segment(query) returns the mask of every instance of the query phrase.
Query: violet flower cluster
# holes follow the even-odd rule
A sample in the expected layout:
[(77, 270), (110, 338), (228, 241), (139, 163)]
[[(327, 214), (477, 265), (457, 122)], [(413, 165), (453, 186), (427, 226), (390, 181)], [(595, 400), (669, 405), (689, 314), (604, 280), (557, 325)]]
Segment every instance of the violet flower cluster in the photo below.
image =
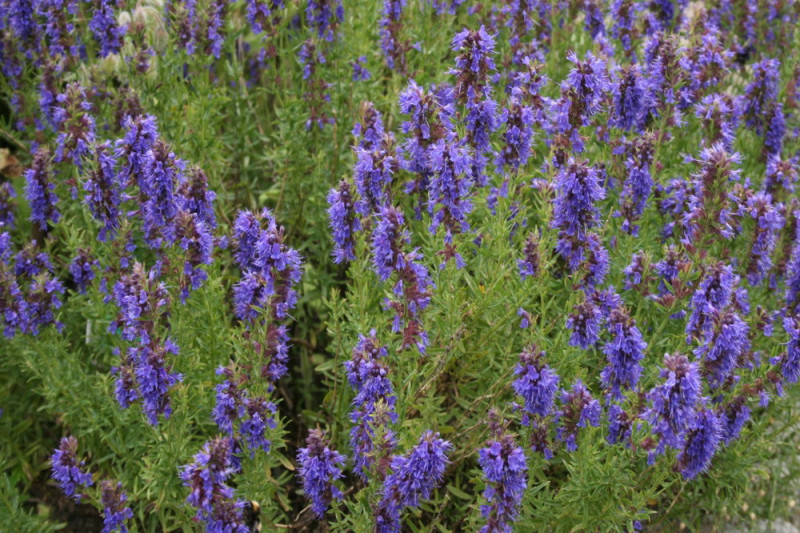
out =
[(398, 420), (394, 409), (396, 401), (393, 386), (388, 376), (390, 370), (385, 360), (388, 353), (386, 346), (381, 346), (373, 330), (368, 337), (361, 336), (353, 351), (351, 360), (344, 363), (347, 372), (348, 382), (355, 394), (352, 404), (353, 408), (350, 414), (350, 420), (354, 425), (350, 432), (350, 444), (353, 454), (354, 470), (361, 477), (365, 479), (375, 471), (380, 478), (385, 475), (389, 459), (397, 444), (394, 434), (389, 426)]
[(481, 506), (481, 513), (487, 523), (481, 529), (482, 533), (510, 532), (518, 516), (520, 504), (527, 485), (527, 463), (523, 448), (516, 445), (513, 436), (506, 431), (503, 420), (497, 420), (498, 415), (491, 411), (489, 415), (492, 436), (484, 448), (480, 449), (478, 461), (483, 471), (487, 484), (483, 494), (489, 504)]
[(234, 490), (227, 483), (231, 476), (240, 470), (239, 459), (235, 456), (234, 441), (231, 437), (218, 437), (205, 443), (201, 451), (195, 455), (192, 463), (181, 467), (180, 478), (185, 486), (191, 489), (186, 501), (197, 509), (196, 518), (205, 523), (207, 531), (222, 531), (234, 533), (249, 533), (250, 529), (245, 523), (242, 514), (243, 502), (234, 500)]
[(334, 499), (342, 499), (342, 493), (334, 484), (342, 475), (342, 467), (346, 459), (343, 455), (332, 449), (326, 441), (323, 432), (318, 429), (312, 429), (306, 440), (306, 446), (298, 450), (297, 459), (299, 465), (298, 474), (302, 481), (305, 497), (312, 501), (312, 509), (318, 518), (322, 518)]
[(55, 450), (51, 460), (52, 464), (52, 476), (59, 484), (66, 496), (73, 497), (75, 501), (80, 502), (82, 496), (78, 491), (81, 487), (85, 488), (93, 485), (93, 478), (92, 474), (84, 470), (85, 462), (78, 460), (77, 456), (78, 442), (75, 437), (71, 436), (62, 438), (60, 442), (59, 447)]
[(440, 438), (438, 434), (428, 430), (420, 438), (419, 442), (407, 454), (394, 456), (390, 466), (391, 472), (386, 478), (383, 485), (380, 502), (375, 514), (375, 530), (380, 533), (399, 532), (402, 512), (407, 508), (419, 507), (420, 501), (430, 498), (431, 494), (441, 483), (448, 463), (448, 454), (452, 448), (452, 444)]
[(260, 375), (272, 385), (285, 374), (289, 343), (288, 325), (280, 323), (286, 320), (297, 302), (296, 286), (301, 276), (302, 259), (299, 253), (285, 244), (284, 228), (279, 226), (268, 209), (264, 209), (259, 213), (241, 211), (234, 222), (233, 238), (235, 243), (234, 258), (242, 272), (242, 279), (234, 286), (234, 306), (237, 317), (251, 329), (263, 328), (254, 344), (257, 352), (264, 360)]

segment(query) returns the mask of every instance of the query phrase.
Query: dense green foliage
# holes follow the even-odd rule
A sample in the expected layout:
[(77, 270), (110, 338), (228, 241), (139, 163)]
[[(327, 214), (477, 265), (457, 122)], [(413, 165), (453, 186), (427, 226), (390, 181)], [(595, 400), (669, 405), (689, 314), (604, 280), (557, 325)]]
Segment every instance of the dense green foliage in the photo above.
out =
[[(144, 111), (157, 117), (159, 134), (179, 157), (204, 170), (215, 193), (216, 236), (230, 236), (238, 210), (268, 207), (285, 231), (285, 242), (304, 257), (298, 304), (291, 312), (289, 372), (270, 395), (278, 406), (279, 427), (268, 432), (272, 451), (242, 455), (242, 470), (233, 483), (237, 498), (260, 501), (265, 532), (288, 527), (317, 528), (296, 474), (296, 454), (312, 427), (325, 429), (335, 449), (348, 455), (352, 393), (343, 365), (361, 336), (373, 331), (389, 347), (388, 365), (396, 396), (398, 451), (410, 450), (426, 429), (435, 430), (454, 445), (443, 483), (429, 500), (404, 515), (408, 531), (479, 530), (485, 484), (476, 454), (489, 437), (487, 413), (493, 407), (509, 419), (518, 442), (527, 448), (528, 481), (517, 525), (520, 531), (630, 530), (637, 519), (653, 530), (791, 516), (799, 491), (800, 388), (786, 383), (784, 396), (763, 407), (751, 400), (752, 417), (736, 440), (718, 450), (708, 471), (689, 481), (674, 469), (675, 450), (648, 464), (645, 448), (606, 443), (607, 423), (581, 429), (574, 453), (557, 444), (552, 461), (529, 449), (530, 428), (522, 426), (512, 383), (520, 352), (533, 343), (544, 351), (566, 389), (579, 377), (602, 403), (600, 374), (607, 361), (599, 345), (586, 350), (571, 345), (566, 317), (584, 298), (579, 273), (569, 274), (554, 251), (559, 231), (551, 226), (554, 188), (530, 186), (538, 179), (552, 184), (558, 171), (545, 164), (555, 152), (536, 127), (528, 164), (508, 175), (510, 193), (492, 209), (486, 199), (504, 178), (492, 168), (489, 185), (472, 192), (471, 230), (452, 239), (467, 265), (462, 269), (441, 257), (444, 229), (430, 233), (431, 215), (414, 218), (415, 197), (402, 191), (412, 174), (400, 169), (392, 179), (393, 202), (405, 212), (412, 247), (419, 247), (435, 287), (422, 320), (431, 340), (426, 354), (405, 348), (383, 303), (392, 293), (393, 281), (380, 282), (373, 269), (369, 220), (356, 240), (356, 261), (334, 265), (326, 195), (341, 179), (351, 179), (354, 164), (352, 127), (361, 120), (362, 102), (371, 101), (383, 115), (386, 129), (402, 139), (398, 96), (412, 78), (422, 86), (454, 82), (452, 40), (456, 32), (491, 21), (489, 2), (473, 14), (464, 5), (454, 14), (436, 14), (425, 0), (410, 0), (403, 13), (403, 38), (420, 45), (407, 51), (407, 74), (386, 67), (378, 35), (382, 6), (373, 0), (347, 0), (335, 40), (321, 41), (327, 59), (316, 71), (329, 85), (330, 101), (322, 104), (335, 123), (307, 129), (309, 87), (297, 54), (307, 35), (303, 2), (289, 2), (266, 44), (250, 30), (242, 1), (229, 4), (221, 58), (182, 50), (159, 2), (147, 3), (119, 2), (155, 52), (145, 73), (126, 58), (134, 48), (130, 31), (122, 54), (97, 59), (86, 25), (92, 6), (81, 2), (75, 32), (84, 34), (89, 60), (70, 62), (56, 82), (103, 88), (92, 101), (98, 139), (116, 140), (124, 135), (115, 121), (122, 100), (135, 93)], [(129, 345), (108, 327), (118, 312), (113, 301), (105, 301), (98, 276), (84, 295), (76, 291), (67, 268), (77, 248), (89, 248), (104, 269), (119, 259), (120, 241), (101, 242), (87, 205), (69, 195), (92, 167), (57, 164), (61, 220), (44, 231), (32, 224), (22, 171), (32, 163), (31, 141), (55, 146), (55, 132), (35, 128), (42, 71), (30, 61), (17, 79), (2, 78), (0, 181), (9, 181), (18, 193), (16, 224), (10, 232), (16, 251), (35, 238), (48, 253), (67, 289), (56, 315), (64, 329), (47, 326), (37, 335), (21, 334), (0, 340), (0, 524), (14, 524), (13, 531), (51, 531), (84, 512), (58, 495), (50, 475), (50, 458), (62, 436), (75, 435), (81, 456), (97, 478), (120, 480), (134, 514), (129, 527), (142, 531), (191, 531), (199, 529), (178, 472), (219, 431), (212, 419), (219, 366), (258, 364), (246, 326), (234, 316), (232, 289), (242, 275), (232, 259), (233, 244), (215, 249), (207, 281), (181, 304), (178, 266), (162, 277), (170, 289), (169, 335), (181, 349), (170, 361), (183, 380), (169, 391), (173, 414), (153, 427), (137, 405), (122, 410), (114, 396), (116, 349)], [(668, 305), (625, 285), (624, 269), (639, 250), (654, 263), (664, 256), (663, 224), (667, 221), (652, 197), (641, 219), (638, 237), (622, 231), (622, 219), (614, 216), (621, 191), (612, 187), (597, 205), (602, 217), (597, 230), (611, 257), (605, 286), (615, 286), (647, 343), (639, 388), (624, 394), (632, 404), (658, 383), (664, 353), (692, 353), (685, 334), (686, 320), (673, 315), (689, 309), (690, 294)], [(697, 172), (700, 147), (709, 133), (690, 110), (681, 129), (660, 118), (648, 127), (657, 136), (652, 176), (659, 186)], [(786, 350), (787, 335), (777, 319), (771, 338), (756, 331), (758, 305), (772, 311), (783, 307), (784, 284), (748, 286), (751, 312), (743, 317), (752, 328), (751, 351), (761, 353), (762, 366), (740, 370), (741, 383), (723, 393), (729, 398), (775, 369), (767, 362)], [(584, 28), (582, 9), (574, 6), (552, 30), (542, 72), (549, 80), (541, 95), (555, 99), (572, 66), (566, 52), (573, 49), (580, 58), (601, 48)], [(340, 484), (346, 496), (322, 519), (332, 531), (369, 531), (380, 486), (357, 478), (348, 468)], [(686, 251), (691, 265), (680, 279), (693, 288), (716, 259), (746, 263), (754, 226), (748, 218), (737, 235)], [(580, 157), (604, 165), (610, 177), (623, 180), (625, 160), (612, 150), (623, 133), (583, 127), (587, 147)], [(765, 173), (762, 139), (741, 127), (731, 149), (742, 154), (741, 174), (759, 185)], [(782, 98), (796, 73), (800, 34), (758, 49), (759, 56), (780, 58)], [(541, 231), (539, 276), (522, 279), (517, 271), (527, 235)], [(732, 63), (717, 92), (741, 95), (752, 74)], [(496, 61), (501, 72), (510, 58), (509, 29), (501, 26), (496, 37)], [(352, 60), (365, 55), (372, 79), (352, 82)], [(686, 20), (680, 34), (686, 47), (699, 39), (703, 28)], [(140, 243), (133, 256), (149, 268), (159, 255)], [(793, 235), (784, 236), (775, 257), (787, 263)], [(632, 441), (641, 444), (652, 430), (646, 422), (634, 427)], [(797, 138), (787, 133), (783, 152), (791, 157), (800, 147)], [(261, 69), (254, 60), (261, 46), (275, 46)], [(166, 262), (181, 265), (181, 250), (165, 250)], [(532, 313), (530, 327), (520, 328), (519, 308)], [(800, 126), (800, 115), (787, 112), (787, 131)], [(95, 486), (86, 501), (102, 510)], [(137, 228), (134, 217), (127, 217), (121, 228)], [(732, 47), (736, 32), (729, 32), (723, 45)], [(788, 204), (797, 193), (787, 191), (781, 200)], [(12, 95), (22, 95), (23, 105), (12, 104)], [(501, 82), (495, 97), (505, 104)]]

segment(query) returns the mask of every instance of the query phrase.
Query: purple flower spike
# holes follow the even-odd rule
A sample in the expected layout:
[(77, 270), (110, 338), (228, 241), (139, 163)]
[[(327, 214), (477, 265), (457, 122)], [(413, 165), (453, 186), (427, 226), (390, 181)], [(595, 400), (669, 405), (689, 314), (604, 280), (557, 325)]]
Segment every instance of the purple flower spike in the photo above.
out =
[[(356, 394), (353, 400), (353, 409), (350, 414), (350, 420), (355, 424), (350, 433), (350, 443), (353, 453), (355, 472), (365, 480), (373, 468), (376, 464), (379, 473), (384, 473), (388, 465), (388, 458), (396, 446), (393, 434), (387, 425), (398, 421), (394, 409), (396, 398), (392, 384), (388, 376), (390, 370), (385, 360), (387, 353), (386, 345), (381, 347), (373, 329), (369, 337), (359, 336), (359, 340), (353, 351), (351, 360), (344, 363), (348, 377), (348, 382)], [(380, 426), (380, 441), (375, 433)]]
[(746, 322), (735, 312), (730, 308), (723, 311), (714, 311), (711, 320), (711, 327), (705, 331), (702, 344), (694, 350), (695, 355), (702, 359), (702, 369), (711, 388), (721, 387), (732, 374), (740, 360), (750, 347), (749, 334), (749, 328)]
[(635, 321), (624, 307), (617, 307), (611, 311), (606, 326), (610, 335), (610, 340), (605, 345), (603, 349), (609, 363), (602, 371), (601, 378), (604, 385), (609, 388), (612, 397), (618, 399), (622, 398), (622, 388), (635, 389), (642, 372), (641, 364), (647, 345), (637, 327)]
[(346, 180), (341, 180), (338, 189), (331, 189), (328, 195), (328, 214), (335, 244), (333, 254), (334, 262), (338, 264), (351, 261), (355, 259), (354, 247), (356, 234), (361, 228), (360, 220), (356, 217), (355, 208), (355, 202), (353, 198), (350, 185)]
[(738, 396), (720, 410), (719, 418), (722, 425), (723, 442), (727, 445), (737, 439), (744, 425), (750, 418), (751, 412), (750, 408), (746, 405), (744, 396)]
[(789, 341), (787, 344), (786, 352), (781, 356), (782, 364), (781, 372), (788, 383), (796, 383), (800, 377), (800, 317), (796, 316), (785, 316), (783, 319), (784, 328), (789, 336)]
[(713, 410), (703, 410), (698, 413), (688, 430), (684, 446), (677, 459), (677, 467), (681, 472), (685, 479), (692, 479), (703, 471), (707, 469), (720, 443), (723, 432), (720, 420)]
[(103, 242), (114, 238), (119, 224), (119, 207), (122, 200), (122, 184), (115, 170), (116, 160), (110, 152), (110, 146), (107, 142), (95, 146), (95, 161), (83, 186), (85, 193), (85, 201), (95, 220), (103, 224), (99, 231), (98, 239)]
[(574, 307), (574, 312), (567, 317), (567, 327), (573, 331), (569, 341), (569, 345), (579, 347), (585, 350), (594, 345), (599, 340), (599, 327), (602, 316), (601, 310), (589, 299), (585, 299), (582, 303), (578, 304)]
[(322, 518), (333, 500), (343, 498), (342, 492), (334, 484), (342, 475), (342, 466), (346, 460), (345, 456), (330, 448), (324, 437), (323, 431), (312, 428), (306, 441), (306, 446), (298, 451), (297, 460), (299, 465), (298, 474), (302, 480), (305, 495), (312, 503), (312, 509), (318, 518)]
[(55, 184), (52, 180), (52, 172), (50, 164), (50, 154), (46, 148), (40, 147), (35, 154), (30, 168), (24, 172), (26, 183), (26, 196), (31, 208), (31, 221), (39, 225), (42, 230), (46, 230), (48, 221), (54, 224), (58, 222), (61, 215), (57, 208), (58, 198), (55, 192)]
[(56, 96), (56, 104), (53, 108), (53, 115), (58, 127), (59, 134), (56, 141), (55, 162), (71, 161), (76, 167), (81, 168), (84, 158), (90, 153), (90, 146), (95, 142), (95, 121), (90, 112), (92, 107), (86, 96), (84, 89), (76, 81), (67, 85), (65, 92)]
[(235, 443), (232, 437), (219, 437), (205, 443), (201, 451), (194, 456), (194, 462), (180, 468), (180, 477), (184, 485), (191, 489), (186, 501), (197, 509), (196, 518), (205, 523), (208, 531), (231, 533), (249, 533), (250, 529), (245, 523), (242, 514), (243, 502), (233, 502), (234, 490), (226, 484), (231, 476), (240, 470), (238, 459), (234, 454)]
[(120, 482), (115, 483), (109, 480), (104, 480), (101, 484), (101, 499), (104, 509), (103, 511), (104, 517), (102, 533), (110, 533), (115, 530), (121, 533), (127, 533), (128, 529), (125, 524), (126, 520), (133, 518), (133, 513), (131, 509), (126, 506), (127, 496)]
[(764, 192), (758, 192), (749, 197), (747, 201), (747, 213), (755, 222), (751, 243), (747, 273), (748, 282), (752, 285), (757, 285), (766, 277), (772, 266), (772, 254), (777, 243), (778, 233), (784, 226), (784, 219), (779, 210), (779, 206), (774, 204), (770, 195)]
[(92, 32), (93, 36), (100, 47), (99, 52), (99, 57), (105, 57), (111, 54), (119, 53), (126, 30), (126, 26), (118, 26), (115, 11), (115, 2), (108, 0), (93, 0), (94, 8), (92, 17), (89, 23), (89, 28)]
[(93, 485), (92, 474), (84, 471), (83, 470), (85, 463), (77, 459), (78, 440), (75, 437), (71, 436), (62, 438), (59, 446), (54, 452), (52, 459), (52, 476), (59, 484), (65, 495), (69, 496), (74, 498), (76, 502), (80, 502), (82, 494), (75, 492), (80, 486), (88, 487)]
[(401, 514), (406, 507), (418, 507), (421, 500), (428, 499), (434, 489), (441, 484), (448, 461), (447, 456), (452, 447), (449, 442), (439, 438), (438, 434), (428, 430), (422, 436), (418, 444), (404, 456), (394, 456), (391, 462), (392, 473), (385, 479), (382, 492), (382, 498), (375, 515), (375, 524), (377, 533), (392, 533), (400, 531)]
[(598, 171), (586, 161), (578, 162), (571, 158), (556, 177), (556, 186), (557, 192), (551, 225), (559, 230), (559, 239), (556, 249), (573, 273), (585, 257), (586, 233), (597, 224), (598, 209), (593, 205), (605, 196)]
[(361, 56), (350, 63), (353, 69), (352, 81), (365, 81), (371, 79), (371, 74), (366, 65), (367, 61), (366, 56)]
[(552, 410), (559, 381), (559, 377), (543, 360), (545, 353), (541, 351), (535, 345), (527, 348), (521, 352), (519, 364), (515, 366), (514, 371), (516, 378), (513, 384), (513, 388), (523, 401), (523, 408), (526, 414), (523, 420), (523, 425), (528, 425), (528, 416), (533, 415), (540, 418), (548, 416)]
[(481, 533), (509, 532), (519, 513), (519, 507), (527, 485), (527, 464), (523, 448), (516, 445), (513, 436), (507, 433), (502, 420), (498, 422), (496, 413), (490, 412), (489, 417), (492, 428), (492, 437), (480, 451), (478, 461), (482, 469), (487, 485), (483, 494), (489, 504), (481, 506), (481, 512), (487, 523), (481, 529)]
[(523, 251), (523, 259), (517, 261), (519, 274), (523, 281), (528, 277), (537, 277), (539, 273), (540, 259), (541, 259), (539, 247), (539, 237), (537, 233), (531, 232), (526, 239)]
[(701, 379), (697, 363), (690, 363), (687, 357), (681, 354), (665, 354), (664, 359), (664, 366), (659, 375), (665, 382), (653, 388), (646, 396), (652, 406), (641, 416), (652, 425), (652, 433), (660, 437), (656, 454), (663, 453), (667, 445), (675, 449), (680, 449), (686, 432), (695, 419), (697, 407), (701, 397)]
[(0, 228), (13, 229), (15, 224), (15, 216), (16, 206), (13, 199), (16, 197), (16, 192), (10, 182), (0, 183)]
[(599, 402), (594, 399), (580, 380), (576, 380), (570, 391), (562, 390), (560, 399), (562, 407), (556, 414), (555, 421), (558, 427), (557, 432), (557, 438), (565, 443), (568, 451), (576, 451), (578, 447), (577, 441), (578, 429), (590, 426), (597, 427), (600, 423), (601, 408)]
[(69, 266), (69, 271), (81, 295), (85, 293), (89, 284), (95, 278), (95, 271), (99, 265), (99, 261), (95, 259), (91, 256), (90, 250), (86, 249), (79, 249), (77, 255), (74, 257)]

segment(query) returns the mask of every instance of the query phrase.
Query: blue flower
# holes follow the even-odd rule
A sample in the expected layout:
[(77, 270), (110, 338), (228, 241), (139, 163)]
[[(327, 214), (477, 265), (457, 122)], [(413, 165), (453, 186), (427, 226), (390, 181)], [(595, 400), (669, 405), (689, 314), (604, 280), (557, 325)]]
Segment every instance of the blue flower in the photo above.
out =
[(114, 10), (114, 2), (110, 0), (95, 0), (93, 14), (88, 26), (97, 42), (100, 46), (99, 57), (105, 57), (111, 54), (119, 53), (122, 46), (123, 39), (126, 32), (126, 27), (118, 25)]
[[(543, 360), (545, 353), (541, 351), (534, 345), (527, 348), (521, 352), (519, 363), (515, 366), (513, 387), (516, 392), (523, 400), (523, 405), (526, 415), (532, 415), (542, 418), (547, 416), (551, 413), (560, 378)], [(523, 420), (524, 425), (527, 420)]]
[(582, 303), (578, 304), (574, 307), (574, 312), (567, 317), (566, 326), (573, 331), (569, 341), (570, 346), (575, 346), (585, 350), (594, 345), (599, 340), (599, 327), (602, 316), (601, 310), (589, 299), (585, 299)]
[(114, 238), (119, 224), (119, 207), (122, 200), (122, 184), (115, 170), (116, 161), (113, 155), (109, 154), (109, 143), (100, 143), (95, 148), (95, 162), (88, 174), (88, 179), (84, 182), (85, 200), (94, 219), (100, 222), (102, 226), (99, 231), (98, 239), (103, 242)]
[(376, 530), (380, 533), (389, 532), (399, 532), (401, 514), (405, 508), (419, 506), (420, 500), (428, 499), (435, 488), (441, 483), (448, 461), (447, 456), (452, 447), (449, 442), (439, 438), (438, 432), (426, 431), (421, 437), (419, 443), (405, 455), (395, 456), (391, 462), (391, 472), (384, 481), (381, 500), (377, 509), (375, 519)]
[(298, 473), (303, 483), (303, 488), (306, 498), (312, 501), (312, 509), (318, 518), (322, 518), (333, 500), (343, 498), (342, 492), (333, 484), (342, 476), (342, 466), (346, 459), (343, 455), (331, 449), (325, 440), (323, 432), (318, 429), (312, 429), (306, 440), (306, 447), (300, 448), (297, 455), (297, 460), (299, 465)]
[(517, 518), (522, 498), (527, 487), (527, 464), (523, 448), (516, 445), (513, 436), (505, 432), (504, 428), (493, 420), (494, 413), (490, 413), (490, 424), (494, 423), (493, 436), (479, 452), (478, 462), (482, 469), (487, 485), (483, 494), (489, 504), (480, 506), (482, 515), (487, 521), (480, 531), (483, 533), (510, 531), (513, 523)]
[(571, 159), (561, 169), (556, 178), (556, 196), (551, 225), (559, 230), (559, 238), (556, 249), (567, 263), (571, 271), (576, 271), (585, 255), (586, 232), (597, 224), (598, 211), (594, 204), (605, 197), (598, 171), (586, 161), (580, 162)]
[(703, 471), (707, 469), (721, 441), (723, 432), (720, 420), (713, 410), (702, 409), (697, 415), (689, 426), (683, 448), (677, 459), (677, 466), (685, 479), (692, 479)]
[(556, 413), (555, 422), (557, 426), (557, 438), (566, 444), (567, 450), (572, 452), (578, 449), (577, 441), (578, 429), (590, 426), (597, 427), (600, 423), (601, 408), (599, 402), (594, 399), (580, 380), (576, 380), (570, 391), (562, 390), (560, 398), (562, 406)]
[(89, 249), (79, 249), (77, 255), (74, 257), (69, 266), (69, 271), (80, 293), (85, 293), (88, 286), (95, 276), (95, 270), (99, 265), (99, 261), (92, 257)]
[(332, 256), (336, 264), (355, 260), (355, 235), (361, 228), (360, 220), (356, 217), (354, 200), (351, 192), (350, 185), (346, 180), (341, 180), (338, 189), (331, 189), (327, 198), (329, 206), (328, 211), (329, 219), (335, 245)]
[(218, 437), (205, 443), (201, 451), (194, 456), (194, 462), (180, 468), (180, 477), (184, 485), (191, 489), (186, 501), (197, 509), (196, 518), (206, 523), (208, 531), (231, 533), (248, 533), (249, 529), (244, 523), (241, 511), (241, 504), (232, 502), (234, 491), (227, 483), (230, 477), (241, 469), (238, 460), (234, 454), (235, 443), (232, 437)]
[(83, 470), (85, 462), (77, 460), (77, 455), (78, 441), (74, 436), (61, 438), (59, 447), (55, 450), (51, 460), (52, 462), (52, 476), (58, 483), (66, 495), (74, 498), (76, 502), (80, 502), (82, 494), (75, 492), (81, 487), (88, 487), (93, 485), (92, 474)]
[[(379, 469), (383, 461), (395, 448), (394, 436), (387, 424), (397, 422), (397, 416), (394, 410), (396, 398), (392, 384), (388, 376), (389, 368), (384, 359), (387, 355), (387, 347), (380, 345), (373, 329), (369, 337), (359, 336), (359, 340), (353, 351), (351, 360), (344, 363), (347, 372), (348, 382), (356, 394), (353, 400), (353, 409), (350, 414), (350, 420), (355, 424), (350, 433), (350, 443), (353, 453), (355, 472), (363, 478), (367, 477), (377, 461)], [(376, 430), (380, 426), (381, 441), (376, 442)]]
[(661, 385), (657, 385), (647, 394), (647, 398), (651, 405), (641, 416), (651, 424), (653, 433), (660, 437), (656, 453), (663, 453), (667, 445), (675, 449), (680, 449), (687, 430), (696, 418), (697, 406), (701, 398), (701, 380), (697, 363), (690, 363), (687, 357), (681, 354), (665, 354), (664, 359), (664, 365), (659, 375), (664, 381)]
[(604, 385), (610, 389), (611, 396), (617, 399), (622, 398), (622, 388), (636, 389), (642, 370), (641, 364), (647, 345), (636, 325), (635, 319), (631, 318), (627, 310), (621, 306), (612, 310), (606, 324), (611, 339), (604, 345), (603, 350), (608, 360), (608, 364), (601, 373), (601, 379)]
[(110, 480), (104, 480), (101, 484), (101, 502), (104, 508), (103, 511), (104, 517), (102, 533), (110, 533), (117, 530), (121, 533), (127, 533), (128, 529), (124, 522), (134, 517), (131, 509), (126, 507), (127, 497), (121, 483), (117, 482), (116, 485)]
[(40, 147), (35, 154), (30, 168), (24, 172), (26, 183), (26, 197), (29, 203), (31, 210), (30, 220), (39, 225), (42, 230), (46, 230), (48, 221), (54, 224), (58, 222), (61, 216), (57, 206), (59, 200), (55, 192), (55, 184), (52, 180), (52, 171), (50, 165), (50, 155), (46, 148)]

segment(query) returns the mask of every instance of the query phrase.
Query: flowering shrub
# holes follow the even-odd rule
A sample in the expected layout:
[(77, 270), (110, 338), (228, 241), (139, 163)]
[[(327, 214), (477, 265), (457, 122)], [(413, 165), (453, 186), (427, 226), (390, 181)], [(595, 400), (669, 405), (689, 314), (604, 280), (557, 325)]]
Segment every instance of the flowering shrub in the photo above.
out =
[(800, 346), (800, 81), (798, 5), (792, 2), (569, 2), (430, 0), (138, 0), (0, 0), (0, 370), (0, 522), (27, 531), (54, 531), (67, 522), (74, 530), (247, 532), (288, 528), (345, 531), (673, 530), (680, 526), (790, 516), (796, 503)]

